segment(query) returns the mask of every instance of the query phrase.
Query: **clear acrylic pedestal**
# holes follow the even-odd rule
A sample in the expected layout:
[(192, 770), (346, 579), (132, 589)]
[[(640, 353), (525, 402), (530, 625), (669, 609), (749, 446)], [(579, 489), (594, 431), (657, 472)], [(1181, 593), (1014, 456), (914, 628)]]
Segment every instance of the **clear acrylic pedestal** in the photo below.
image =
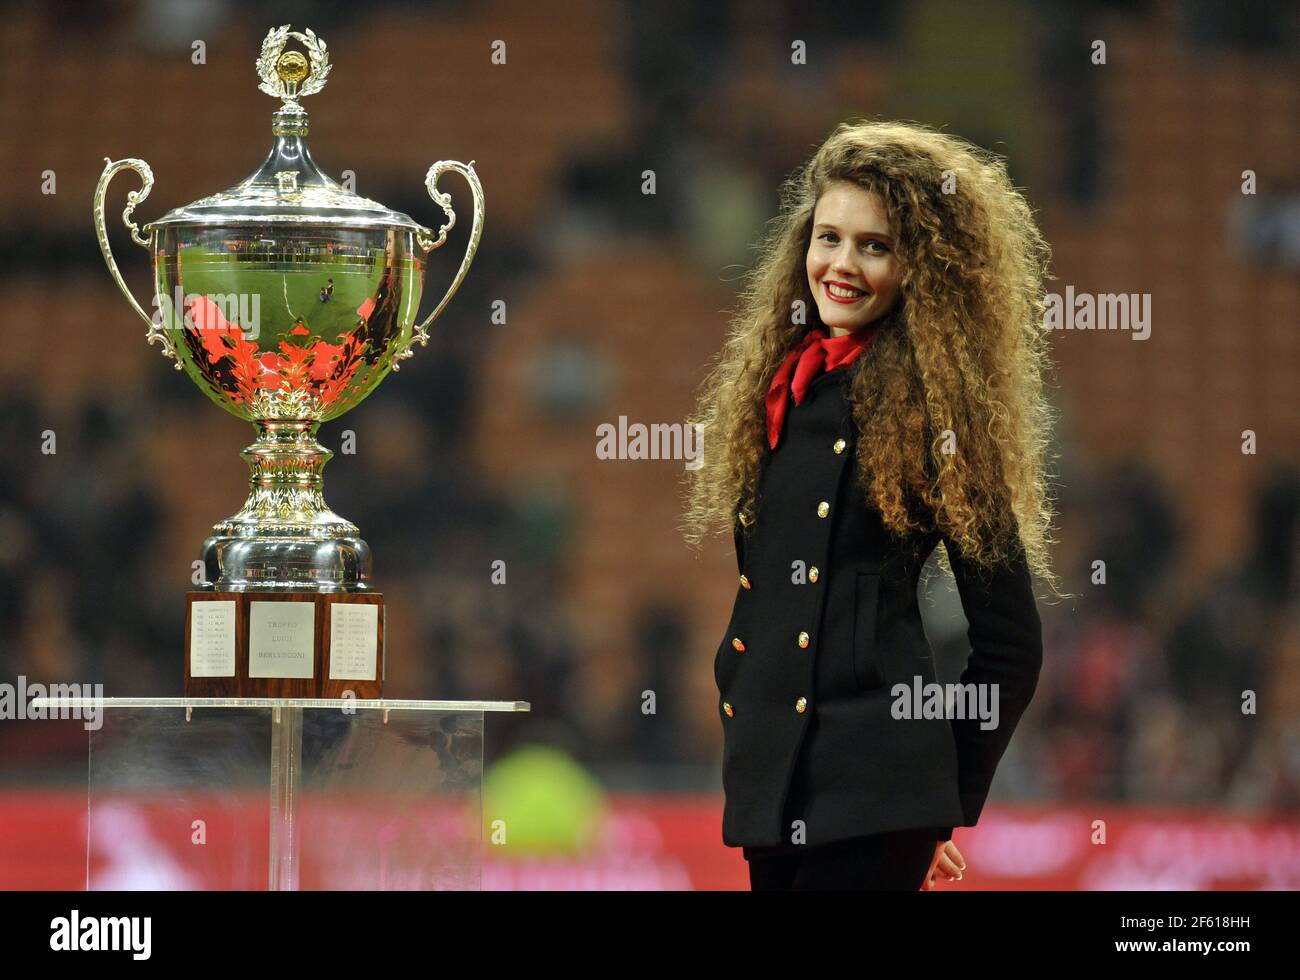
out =
[(334, 699), (110, 698), (102, 699), (40, 699), (33, 704), (59, 711), (98, 709), (100, 726), (89, 731), (86, 889), (271, 889), (479, 889), (481, 882), (483, 822), (481, 793), (484, 721), (487, 712), (529, 711), (529, 703)]

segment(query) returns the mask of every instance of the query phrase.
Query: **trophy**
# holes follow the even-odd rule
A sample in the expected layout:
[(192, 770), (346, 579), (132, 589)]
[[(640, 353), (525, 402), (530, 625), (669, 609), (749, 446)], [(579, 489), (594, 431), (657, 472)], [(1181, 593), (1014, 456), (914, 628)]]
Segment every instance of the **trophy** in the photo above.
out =
[[(384, 672), (384, 601), (371, 582), (372, 556), (357, 527), (330, 510), (323, 497), (322, 470), (333, 454), (316, 440), (319, 426), (354, 407), (429, 338), (428, 329), (461, 285), (480, 243), (485, 199), (473, 163), (439, 160), (426, 172), (425, 188), (447, 218), (435, 234), (406, 215), (354, 194), (322, 172), (307, 149), (308, 117), (299, 100), (322, 89), (330, 69), (326, 46), (312, 31), (292, 32), (288, 24), (268, 32), (256, 63), (261, 91), (282, 100), (272, 117), (273, 148), (255, 173), (228, 190), (175, 209), (139, 230), (131, 215), (153, 187), (152, 169), (140, 159), (107, 160), (93, 199), (98, 241), (113, 280), (148, 327), (145, 337), (226, 411), (253, 424), (257, 437), (241, 455), (251, 470), (249, 494), (240, 511), (215, 526), (203, 546), (186, 607), (185, 696), (238, 697), (380, 697)], [(448, 169), (463, 175), (474, 196), (474, 216), (466, 253), (446, 293), (423, 321), (416, 323), (427, 253), (443, 245), (456, 220), (449, 195), (437, 190), (438, 177)], [(134, 170), (143, 186), (129, 193), (122, 219), (133, 240), (152, 254), (155, 313), (145, 313), (124, 282), (109, 246), (105, 218), (105, 193), (115, 173)], [(284, 50), (291, 36), (305, 51)]]

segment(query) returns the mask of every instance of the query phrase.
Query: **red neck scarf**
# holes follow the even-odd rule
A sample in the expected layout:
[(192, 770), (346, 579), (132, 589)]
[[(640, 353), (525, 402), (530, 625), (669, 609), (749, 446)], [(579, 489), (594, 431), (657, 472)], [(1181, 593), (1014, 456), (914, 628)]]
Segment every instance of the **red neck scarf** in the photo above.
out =
[(809, 386), (816, 376), (823, 371), (829, 372), (850, 364), (869, 347), (875, 337), (878, 324), (874, 323), (844, 335), (829, 337), (821, 327), (809, 330), (799, 344), (792, 349), (774, 375), (766, 397), (768, 439), (772, 449), (776, 448), (781, 434), (791, 393), (796, 406), (801, 403)]

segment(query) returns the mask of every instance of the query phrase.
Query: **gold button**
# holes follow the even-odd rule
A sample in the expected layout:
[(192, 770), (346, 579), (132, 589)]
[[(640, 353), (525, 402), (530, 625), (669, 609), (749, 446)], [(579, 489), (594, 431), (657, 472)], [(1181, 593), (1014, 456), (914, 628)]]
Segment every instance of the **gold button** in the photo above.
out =
[(817, 513), (820, 518), (824, 518), (828, 515), (830, 507), (829, 502), (823, 501), (818, 504)]
[(746, 589), (751, 589), (751, 584), (747, 577), (742, 573), (739, 577), (739, 581), (742, 586)]
[(725, 702), (723, 704), (723, 709), (727, 716), (731, 718), (734, 714), (734, 709), (729, 703)]
[(798, 635), (798, 644), (800, 648), (806, 648), (809, 644), (809, 634), (805, 631), (801, 631)]
[(745, 644), (737, 637), (732, 640), (732, 647), (741, 653), (745, 650)]
[(837, 454), (841, 454), (846, 446), (846, 441), (841, 438), (836, 440), (832, 447), (834, 452)]
[(804, 696), (797, 699), (795, 706), (796, 712), (802, 713), (806, 712), (807, 700)]
[(747, 527), (752, 523), (752, 519), (744, 512), (738, 512), (738, 519), (742, 526)]
[(819, 569), (815, 566), (811, 566), (809, 570), (808, 577), (810, 582), (815, 583), (819, 577)]

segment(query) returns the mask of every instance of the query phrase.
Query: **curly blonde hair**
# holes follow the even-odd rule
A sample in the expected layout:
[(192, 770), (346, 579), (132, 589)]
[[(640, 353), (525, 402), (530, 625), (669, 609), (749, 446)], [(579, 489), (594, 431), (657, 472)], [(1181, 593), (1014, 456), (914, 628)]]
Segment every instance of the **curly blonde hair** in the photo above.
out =
[[(781, 188), (781, 205), (746, 279), (724, 346), (703, 384), (692, 423), (706, 427), (702, 465), (690, 471), (683, 535), (697, 550), (705, 535), (732, 531), (738, 511), (757, 512), (757, 486), (767, 446), (764, 397), (776, 369), (807, 329), (821, 324), (804, 269), (815, 205), (830, 183), (844, 180), (879, 195), (885, 204), (900, 270), (900, 301), (881, 321), (874, 343), (853, 363), (849, 398), (857, 431), (857, 485), (896, 535), (939, 530), (957, 545), (966, 560), (985, 567), (1004, 562), (1022, 545), (1030, 570), (1057, 589), (1048, 559), (1052, 516), (1046, 473), (1052, 414), (1043, 393), (1047, 361), (1042, 294), (1051, 252), (1023, 195), (1013, 186), (1001, 158), (958, 137), (911, 122), (855, 120), (841, 123), (807, 163), (792, 174)], [(811, 324), (793, 313), (809, 310)]]

